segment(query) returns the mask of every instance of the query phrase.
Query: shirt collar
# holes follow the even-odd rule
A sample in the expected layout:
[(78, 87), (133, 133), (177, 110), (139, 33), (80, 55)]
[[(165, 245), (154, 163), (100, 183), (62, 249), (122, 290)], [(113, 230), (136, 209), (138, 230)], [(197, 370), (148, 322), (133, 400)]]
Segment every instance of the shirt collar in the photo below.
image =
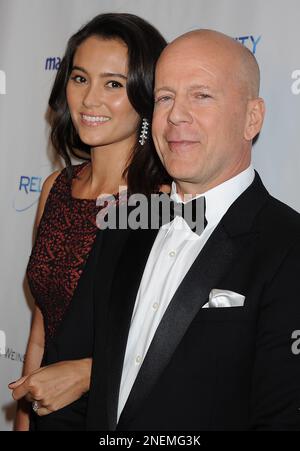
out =
[[(229, 208), (238, 197), (250, 186), (254, 179), (255, 175), (254, 169), (252, 163), (250, 166), (245, 170), (232, 178), (213, 188), (195, 197), (196, 198), (203, 196), (205, 196), (206, 206), (206, 210), (205, 214), (208, 228), (216, 226)], [(172, 184), (170, 198), (176, 202), (183, 202), (177, 191), (176, 183), (173, 180)]]

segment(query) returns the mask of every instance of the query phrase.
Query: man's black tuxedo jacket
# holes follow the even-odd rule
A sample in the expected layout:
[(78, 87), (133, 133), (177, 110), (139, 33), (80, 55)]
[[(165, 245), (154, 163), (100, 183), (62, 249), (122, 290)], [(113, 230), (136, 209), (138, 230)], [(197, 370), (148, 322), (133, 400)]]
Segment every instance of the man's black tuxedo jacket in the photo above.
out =
[[(300, 348), (292, 337), (294, 331), (300, 330), (300, 215), (268, 194), (257, 173), (254, 182), (231, 206), (213, 233), (175, 293), (157, 330), (120, 418), (117, 424), (117, 408), (122, 369), (130, 323), (138, 289), (148, 257), (158, 230), (107, 231), (97, 237), (99, 252), (93, 252), (77, 291), (78, 299), (94, 303), (94, 346), (92, 375), (86, 423), (88, 430), (284, 430), (300, 429), (300, 355), (296, 351)], [(244, 307), (203, 308), (213, 287), (228, 290), (245, 295)]]

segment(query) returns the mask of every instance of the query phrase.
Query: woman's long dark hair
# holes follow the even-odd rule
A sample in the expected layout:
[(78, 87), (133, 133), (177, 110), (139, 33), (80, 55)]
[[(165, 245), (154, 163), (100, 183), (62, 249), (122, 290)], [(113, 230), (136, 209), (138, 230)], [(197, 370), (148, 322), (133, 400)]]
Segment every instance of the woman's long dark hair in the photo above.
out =
[[(94, 18), (69, 39), (66, 51), (59, 67), (49, 100), (49, 105), (52, 111), (51, 130), (51, 140), (54, 147), (60, 156), (64, 159), (69, 177), (72, 177), (71, 155), (78, 157), (76, 150), (90, 153), (90, 147), (81, 141), (73, 125), (66, 99), (66, 88), (72, 69), (74, 55), (77, 49), (83, 41), (92, 36), (98, 36), (104, 39), (121, 39), (128, 47), (128, 70), (127, 93), (130, 103), (139, 115), (141, 119), (146, 118), (150, 121), (153, 111), (153, 90), (155, 65), (160, 54), (166, 45), (166, 41), (158, 31), (150, 24), (144, 20), (132, 14), (110, 13), (99, 15)], [(133, 149), (131, 160), (124, 172), (127, 179), (129, 193), (142, 193), (147, 194), (158, 191), (160, 184), (170, 183), (170, 178), (163, 167), (156, 153), (149, 129), (147, 142), (142, 147), (138, 141)]]

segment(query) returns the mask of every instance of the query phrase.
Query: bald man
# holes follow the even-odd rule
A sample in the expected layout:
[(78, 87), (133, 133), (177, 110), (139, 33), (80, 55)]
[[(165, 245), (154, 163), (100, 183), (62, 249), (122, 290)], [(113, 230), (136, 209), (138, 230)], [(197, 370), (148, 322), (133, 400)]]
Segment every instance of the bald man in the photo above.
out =
[(299, 286), (300, 264), (300, 215), (269, 195), (251, 164), (252, 141), (261, 130), (265, 109), (263, 100), (259, 96), (259, 69), (254, 56), (244, 47), (229, 37), (215, 31), (199, 30), (179, 37), (162, 52), (156, 71), (153, 136), (159, 157), (173, 179), (171, 198), (182, 203), (185, 194), (205, 198), (206, 228), (197, 235), (179, 215), (158, 230), (132, 231), (121, 253), (114, 276), (107, 315), (99, 299), (103, 294), (103, 275), (99, 276), (98, 294), (95, 299), (96, 311), (95, 351), (87, 423), (88, 430), (153, 430), (157, 431), (200, 430), (295, 430), (300, 428), (300, 356), (295, 340), (300, 334), (300, 305)]

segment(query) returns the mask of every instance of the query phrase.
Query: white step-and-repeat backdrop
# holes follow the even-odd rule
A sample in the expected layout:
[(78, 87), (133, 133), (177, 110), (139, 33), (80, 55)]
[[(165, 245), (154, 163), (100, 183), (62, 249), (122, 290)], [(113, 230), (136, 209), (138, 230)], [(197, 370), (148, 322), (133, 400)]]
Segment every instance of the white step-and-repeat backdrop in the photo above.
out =
[(15, 405), (7, 388), (8, 383), (18, 378), (20, 374), (29, 331), (33, 302), (28, 292), (24, 275), (32, 244), (32, 231), (38, 198), (44, 178), (56, 168), (48, 142), (48, 130), (45, 116), (50, 89), (68, 38), (82, 25), (97, 14), (104, 12), (129, 12), (137, 14), (153, 23), (169, 40), (187, 31), (197, 28), (211, 28), (224, 32), (237, 39), (254, 53), (261, 67), (262, 79), (261, 94), (267, 102), (267, 114), (263, 131), (254, 149), (254, 163), (270, 192), (300, 212), (300, 51), (300, 4), (298, 0), (88, 0), (0, 0), (0, 202), (1, 210), (0, 233), (0, 399), (0, 430), (12, 430)]

